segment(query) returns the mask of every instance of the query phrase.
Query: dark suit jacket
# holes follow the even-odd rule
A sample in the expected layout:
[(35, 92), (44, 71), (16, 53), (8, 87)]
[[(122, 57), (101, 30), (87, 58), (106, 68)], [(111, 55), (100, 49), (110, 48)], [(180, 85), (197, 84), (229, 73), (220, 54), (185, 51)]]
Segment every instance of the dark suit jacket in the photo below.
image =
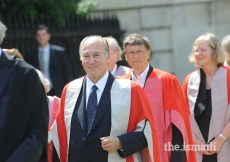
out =
[(46, 97), (44, 89), (38, 76), (34, 68), (20, 59), (8, 55), (3, 52), (0, 58), (0, 110), (1, 114), (0, 123), (1, 124), (0, 131), (0, 162), (15, 162), (13, 161), (24, 162), (39, 161), (46, 162), (47, 158), (48, 114), (48, 106)]
[[(53, 89), (55, 93), (56, 96), (61, 97), (61, 94), (63, 89), (66, 84), (72, 80), (72, 72), (70, 68), (66, 54), (64, 48), (54, 45), (50, 45), (50, 54), (49, 71), (51, 80), (53, 84)], [(33, 66), (38, 69), (40, 69), (39, 67), (38, 52), (38, 48), (35, 48), (27, 53), (25, 56), (25, 61), (32, 65)]]
[[(110, 135), (111, 125), (111, 105), (110, 100), (111, 102), (110, 92), (114, 79), (113, 75), (109, 73), (109, 76), (97, 108), (96, 114), (91, 128), (91, 132), (87, 133), (86, 122), (86, 106), (85, 102), (86, 90), (86, 79), (84, 79), (82, 88), (80, 93), (72, 116), (70, 136), (69, 147), (69, 159), (68, 157), (69, 162), (108, 162), (108, 152), (102, 149), (101, 144), (100, 137), (105, 137)], [(123, 153), (119, 152), (122, 159), (142, 149), (147, 146), (147, 141), (143, 132), (131, 132), (126, 134), (125, 134), (118, 137), (120, 140), (123, 147)]]

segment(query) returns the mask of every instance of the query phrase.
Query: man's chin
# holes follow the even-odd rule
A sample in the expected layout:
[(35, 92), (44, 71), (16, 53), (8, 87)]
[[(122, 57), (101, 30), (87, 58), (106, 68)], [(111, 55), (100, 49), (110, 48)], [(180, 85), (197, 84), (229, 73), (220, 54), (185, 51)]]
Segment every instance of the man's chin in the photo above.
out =
[(89, 72), (91, 73), (87, 73), (87, 76), (93, 78), (97, 76), (98, 75), (94, 72)]
[(98, 71), (94, 68), (90, 68), (92, 69), (88, 69), (87, 73), (90, 74), (94, 74), (94, 76), (97, 72)]
[(137, 70), (141, 68), (141, 66), (139, 65), (135, 65), (131, 66), (133, 69), (137, 69)]

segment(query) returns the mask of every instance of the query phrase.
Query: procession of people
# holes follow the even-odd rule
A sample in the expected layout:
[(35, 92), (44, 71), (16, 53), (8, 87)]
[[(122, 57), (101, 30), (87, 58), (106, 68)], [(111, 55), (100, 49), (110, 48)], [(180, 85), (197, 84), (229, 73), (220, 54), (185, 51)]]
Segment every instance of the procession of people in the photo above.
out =
[[(6, 49), (0, 46), (0, 162), (230, 162), (230, 67), (230, 35), (226, 36), (221, 43), (217, 36), (212, 33), (206, 33), (197, 38), (194, 42), (189, 59), (198, 69), (186, 76), (181, 87), (176, 76), (168, 72), (156, 68), (149, 62), (151, 55), (151, 46), (148, 37), (138, 33), (132, 33), (123, 40), (123, 51), (119, 45), (117, 40), (111, 36), (105, 37), (98, 35), (90, 35), (81, 40), (81, 44), (76, 44), (79, 48), (79, 57), (86, 75), (77, 78), (73, 78), (64, 48), (49, 43), (51, 35), (47, 26), (39, 25), (35, 31), (35, 38), (39, 46), (22, 55), (19, 49)], [(0, 21), (0, 45), (4, 40), (7, 27)], [(129, 66), (128, 67), (116, 63), (122, 59), (123, 54)]]

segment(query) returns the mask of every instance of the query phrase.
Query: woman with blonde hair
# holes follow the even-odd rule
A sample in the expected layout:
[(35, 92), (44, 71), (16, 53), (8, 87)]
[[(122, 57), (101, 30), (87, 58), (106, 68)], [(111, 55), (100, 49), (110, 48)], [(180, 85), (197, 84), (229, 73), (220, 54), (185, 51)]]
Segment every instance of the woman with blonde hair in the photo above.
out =
[(193, 72), (186, 77), (183, 84), (182, 89), (187, 102), (187, 106), (189, 107), (191, 115), (191, 124), (193, 135), (194, 142), (196, 145), (196, 154), (197, 162), (230, 162), (230, 158), (228, 158), (230, 153), (230, 105), (230, 69), (222, 65), (226, 58), (226, 53), (221, 44), (218, 38), (214, 34), (208, 33), (197, 38), (194, 43), (191, 54), (189, 58), (194, 65), (200, 67), (194, 72)]

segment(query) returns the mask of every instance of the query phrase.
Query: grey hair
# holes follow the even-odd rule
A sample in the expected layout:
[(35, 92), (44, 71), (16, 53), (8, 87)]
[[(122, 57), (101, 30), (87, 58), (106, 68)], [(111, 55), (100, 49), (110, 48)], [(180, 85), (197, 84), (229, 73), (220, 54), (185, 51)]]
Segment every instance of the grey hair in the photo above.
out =
[(222, 41), (222, 45), (226, 52), (227, 51), (230, 55), (230, 51), (228, 47), (230, 44), (230, 35), (228, 35), (224, 37)]
[(213, 34), (211, 33), (207, 33), (203, 35), (202, 35), (195, 40), (193, 45), (191, 53), (189, 57), (190, 62), (191, 62), (196, 66), (200, 66), (197, 63), (197, 61), (194, 54), (195, 50), (195, 48), (198, 42), (202, 40), (206, 41), (209, 46), (211, 49), (213, 53), (213, 60), (214, 60), (216, 65), (222, 65), (226, 59), (227, 58), (227, 54), (220, 43), (219, 39)]
[(111, 48), (119, 54), (119, 60), (123, 60), (122, 59), (121, 55), (122, 57), (122, 51), (117, 41), (114, 37), (110, 36), (108, 37), (104, 37), (107, 41), (109, 45), (109, 48)]
[(79, 51), (80, 59), (81, 61), (83, 59), (82, 54), (82, 47), (84, 42), (88, 39), (94, 37), (102, 39), (105, 49), (105, 54), (104, 54), (108, 59), (109, 57), (109, 45), (106, 39), (102, 37), (99, 35), (92, 35), (85, 37), (81, 42), (79, 47)]
[(7, 28), (0, 20), (0, 45), (1, 45), (5, 36), (5, 35)]
[(50, 90), (50, 82), (49, 81), (41, 71), (37, 69), (35, 69), (42, 83), (46, 93), (48, 93)]

